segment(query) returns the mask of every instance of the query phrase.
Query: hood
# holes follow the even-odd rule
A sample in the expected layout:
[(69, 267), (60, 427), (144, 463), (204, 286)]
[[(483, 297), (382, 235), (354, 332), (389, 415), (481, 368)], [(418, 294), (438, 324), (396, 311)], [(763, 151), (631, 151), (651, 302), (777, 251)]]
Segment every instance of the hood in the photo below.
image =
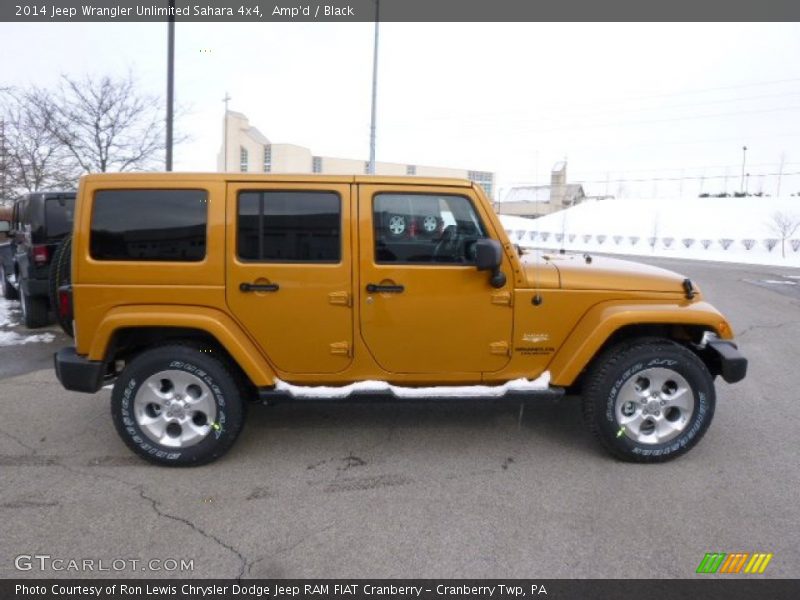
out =
[[(632, 261), (616, 259), (599, 256), (590, 256), (591, 260), (587, 261), (584, 255), (567, 254), (563, 255), (549, 255), (545, 259), (558, 270), (561, 289), (592, 290), (609, 290), (684, 293), (683, 283), (686, 277), (668, 270)], [(529, 284), (533, 281), (536, 262), (526, 262), (525, 269)]]

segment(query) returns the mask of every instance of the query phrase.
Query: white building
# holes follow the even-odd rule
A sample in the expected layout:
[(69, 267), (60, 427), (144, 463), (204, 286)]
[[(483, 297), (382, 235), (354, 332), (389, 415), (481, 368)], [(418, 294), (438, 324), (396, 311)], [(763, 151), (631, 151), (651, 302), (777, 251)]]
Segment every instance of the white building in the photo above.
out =
[[(316, 155), (308, 148), (290, 143), (274, 143), (249, 122), (244, 114), (228, 110), (223, 127), (223, 143), (217, 158), (217, 171), (292, 173), (358, 174), (367, 174), (368, 161)], [(375, 173), (382, 175), (402, 175), (458, 178), (471, 180), (481, 184), (491, 199), (495, 191), (495, 174), (491, 172), (376, 161)]]

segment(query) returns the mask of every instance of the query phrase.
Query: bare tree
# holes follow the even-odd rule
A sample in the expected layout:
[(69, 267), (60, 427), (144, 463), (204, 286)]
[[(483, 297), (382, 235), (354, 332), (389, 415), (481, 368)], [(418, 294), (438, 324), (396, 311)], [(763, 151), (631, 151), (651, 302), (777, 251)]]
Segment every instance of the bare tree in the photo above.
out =
[(793, 215), (783, 211), (777, 211), (772, 215), (772, 219), (769, 225), (770, 229), (776, 234), (780, 240), (782, 257), (785, 258), (785, 244), (786, 240), (792, 237), (800, 228), (800, 219)]
[(3, 194), (10, 195), (23, 192), (61, 188), (74, 188), (77, 176), (77, 172), (63, 147), (50, 131), (50, 118), (48, 112), (41, 109), (42, 105), (47, 102), (48, 94), (40, 90), (22, 91), (7, 89), (0, 91), (4, 108), (2, 117), (2, 138), (0, 144)]
[(138, 91), (134, 77), (130, 74), (124, 78), (117, 79), (107, 76), (96, 78), (88, 76), (77, 80), (63, 74), (59, 88), (47, 97), (47, 102), (40, 107), (48, 116), (48, 130), (64, 147), (83, 172), (131, 171), (152, 168), (162, 159), (161, 153), (165, 150), (164, 119), (162, 104), (158, 98)]

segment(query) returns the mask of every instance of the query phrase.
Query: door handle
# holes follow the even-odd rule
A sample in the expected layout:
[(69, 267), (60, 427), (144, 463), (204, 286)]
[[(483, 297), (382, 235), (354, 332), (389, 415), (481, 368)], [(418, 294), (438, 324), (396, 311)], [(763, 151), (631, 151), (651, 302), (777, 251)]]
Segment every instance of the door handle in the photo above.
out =
[(239, 287), (240, 291), (245, 292), (276, 292), (280, 289), (278, 283), (265, 284), (241, 283)]
[(369, 293), (401, 293), (405, 290), (403, 285), (382, 285), (370, 283), (366, 285), (366, 291)]

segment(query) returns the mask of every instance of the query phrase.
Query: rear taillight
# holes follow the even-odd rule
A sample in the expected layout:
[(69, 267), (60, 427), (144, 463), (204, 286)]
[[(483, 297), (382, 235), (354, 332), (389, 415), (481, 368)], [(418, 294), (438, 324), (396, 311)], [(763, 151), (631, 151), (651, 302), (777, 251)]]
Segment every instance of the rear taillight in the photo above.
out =
[(72, 319), (72, 297), (71, 286), (66, 285), (59, 288), (58, 293), (58, 312), (61, 319), (67, 322)]
[(32, 248), (32, 254), (34, 262), (38, 265), (42, 265), (47, 263), (49, 259), (49, 253), (47, 245), (33, 245)]

